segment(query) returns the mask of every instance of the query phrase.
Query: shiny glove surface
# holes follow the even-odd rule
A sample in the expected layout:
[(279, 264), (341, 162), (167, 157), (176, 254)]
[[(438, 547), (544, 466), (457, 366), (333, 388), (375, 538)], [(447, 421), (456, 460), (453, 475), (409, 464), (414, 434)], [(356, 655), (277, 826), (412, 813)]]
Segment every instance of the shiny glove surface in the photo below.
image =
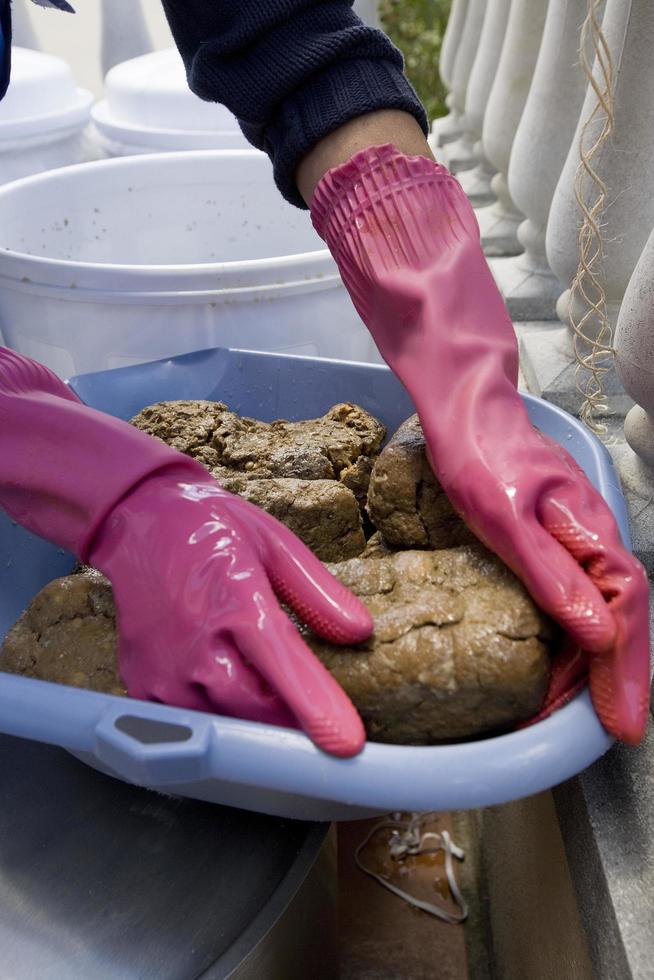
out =
[[(442, 167), (425, 158), (405, 156), (389, 145), (367, 149), (323, 177), (310, 204), (314, 226), (329, 246), (356, 307), (383, 356), (411, 394), (424, 431), (431, 465), (457, 511), (479, 538), (520, 577), (535, 600), (584, 652), (594, 707), (608, 732), (628, 742), (639, 743), (646, 727), (649, 693), (648, 585), (643, 567), (623, 546), (611, 511), (570, 456), (533, 428), (517, 390), (518, 350), (512, 324), (482, 251), (474, 212), (457, 181)], [(558, 668), (553, 678), (557, 690), (547, 702), (556, 705), (565, 701), (565, 669)], [(569, 670), (570, 684), (579, 673), (579, 656)]]
[(277, 601), (287, 603), (313, 630), (332, 642), (357, 643), (373, 631), (369, 612), (289, 530), (259, 509), (222, 489), (201, 465), (123, 422), (87, 407), (48, 369), (11, 351), (0, 348), (0, 505), (16, 522), (73, 552), (108, 576), (116, 598), (119, 672), (131, 696), (282, 725), (299, 725), (324, 750), (343, 757), (357, 753), (366, 741), (362, 723), (347, 696), (309, 649)]

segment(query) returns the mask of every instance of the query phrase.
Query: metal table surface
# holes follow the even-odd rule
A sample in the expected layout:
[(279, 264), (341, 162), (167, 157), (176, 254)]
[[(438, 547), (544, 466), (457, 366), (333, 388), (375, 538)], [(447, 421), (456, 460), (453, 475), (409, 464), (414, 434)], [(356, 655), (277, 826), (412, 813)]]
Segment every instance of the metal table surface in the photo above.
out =
[(226, 976), (270, 928), (309, 871), (327, 833), (327, 825), (307, 824), (155, 794), (123, 783), (92, 770), (57, 748), (0, 736), (0, 980), (126, 980), (152, 978), (159, 980)]

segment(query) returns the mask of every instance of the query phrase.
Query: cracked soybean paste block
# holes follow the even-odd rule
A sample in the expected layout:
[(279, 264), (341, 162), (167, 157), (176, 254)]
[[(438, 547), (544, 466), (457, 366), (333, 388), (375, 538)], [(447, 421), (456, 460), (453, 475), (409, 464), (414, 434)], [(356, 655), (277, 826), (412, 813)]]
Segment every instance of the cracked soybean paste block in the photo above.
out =
[(8, 634), (0, 653), (0, 668), (8, 672), (111, 694), (126, 694), (125, 688), (119, 678), (116, 665), (115, 608), (111, 586), (102, 574), (86, 567), (84, 572), (57, 579), (45, 586), (37, 595)]
[[(479, 545), (439, 551), (389, 553), (372, 548), (365, 558), (355, 558), (330, 566), (333, 573), (367, 603), (375, 622), (375, 634), (368, 643), (352, 649), (329, 645), (312, 634), (305, 634), (310, 646), (351, 697), (362, 716), (369, 737), (379, 741), (422, 744), (467, 737), (507, 728), (536, 714), (542, 702), (549, 674), (548, 625), (517, 579), (497, 559)], [(110, 586), (97, 572), (85, 572), (51, 582), (34, 600), (7, 637), (0, 658), (2, 670), (114, 693), (123, 693), (115, 658), (115, 618)]]
[(476, 541), (474, 536), (454, 510), (428, 463), (423, 433), (417, 416), (412, 416), (397, 431), (374, 463), (368, 491), (367, 508), (371, 521), (381, 533), (387, 545), (397, 548), (445, 548)]
[(385, 435), (385, 428), (377, 419), (357, 406), (349, 403), (335, 405), (321, 418), (296, 422), (281, 420), (266, 423), (232, 413), (222, 402), (198, 401), (164, 401), (147, 407), (132, 420), (132, 424), (202, 463), (226, 489), (247, 499), (279, 519), (324, 561), (337, 561), (360, 554), (366, 546), (361, 514), (364, 510), (372, 467)]
[(349, 695), (359, 711), (371, 740), (411, 744), (423, 744), (478, 735), (508, 728), (535, 715), (542, 705), (549, 677), (550, 658), (548, 648), (551, 627), (518, 580), (495, 556), (477, 544), (438, 551), (409, 551), (385, 554), (382, 550), (329, 567), (331, 571), (367, 605), (375, 621), (375, 633), (367, 643), (356, 648), (336, 647), (309, 633), (307, 642)]

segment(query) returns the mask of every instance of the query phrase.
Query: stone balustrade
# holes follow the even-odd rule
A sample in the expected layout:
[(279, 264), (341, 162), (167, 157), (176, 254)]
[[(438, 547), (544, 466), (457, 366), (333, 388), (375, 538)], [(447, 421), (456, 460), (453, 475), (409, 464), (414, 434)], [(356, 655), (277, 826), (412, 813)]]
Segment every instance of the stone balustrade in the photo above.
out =
[[(607, 187), (607, 202), (601, 218), (603, 243), (602, 280), (606, 296), (606, 308), (609, 324), (614, 329), (628, 282), (654, 224), (654, 199), (651, 194), (651, 168), (654, 163), (654, 128), (650, 125), (648, 110), (654, 100), (654, 73), (651, 69), (651, 44), (654, 39), (654, 5), (647, 0), (607, 0), (602, 26), (614, 66), (614, 120), (612, 133), (593, 159), (593, 166)], [(557, 312), (563, 327), (542, 336), (533, 332), (521, 340), (523, 369), (530, 389), (570, 411), (578, 411), (580, 406), (572, 332), (570, 328), (570, 291), (566, 288), (557, 301)], [(579, 145), (583, 125), (597, 101), (592, 87), (588, 86), (573, 138), (553, 196), (546, 232), (546, 252), (550, 267), (565, 288), (571, 285), (577, 269), (581, 214), (575, 198), (574, 183), (579, 160)], [(603, 380), (609, 415), (622, 415), (630, 408), (632, 402), (612, 369)], [(598, 119), (584, 139), (587, 148), (596, 137), (602, 120)], [(585, 195), (589, 204), (595, 202), (598, 191), (590, 184)], [(585, 309), (578, 304), (572, 311), (578, 323)], [(593, 324), (589, 323), (586, 333), (592, 333)]]
[(488, 255), (513, 255), (523, 250), (517, 236), (517, 229), (524, 217), (512, 200), (507, 179), (512, 146), (529, 90), (540, 46), (548, 4), (540, 0), (513, 0), (510, 11), (499, 63), (484, 116), (482, 139), (484, 155), (499, 171), (492, 179), (491, 186), (498, 201), (477, 211), (482, 243)]
[[(468, 6), (462, 33), (453, 68), (451, 90), (452, 110), (459, 114), (460, 126), (466, 127), (465, 108), (468, 85), (473, 65), (478, 51), (486, 7), (486, 0), (468, 0)], [(459, 139), (448, 143), (443, 148), (441, 154), (450, 170), (455, 173), (473, 167), (476, 162), (473, 152), (473, 144), (467, 141), (463, 132)]]
[(615, 360), (618, 378), (627, 393), (636, 403), (628, 412), (624, 421), (624, 439), (617, 439), (611, 447), (630, 509), (634, 549), (650, 573), (654, 574), (654, 229), (650, 234), (626, 289), (617, 320), (614, 338)]
[(482, 133), (484, 116), (498, 65), (506, 30), (511, 0), (488, 0), (477, 51), (468, 82), (463, 122), (464, 130), (460, 140), (448, 147), (450, 164), (471, 151), (476, 165), (459, 173), (459, 180), (474, 207), (491, 203), (496, 199), (491, 187), (491, 180), (497, 171), (490, 163), (483, 152)]
[(465, 22), (468, 4), (468, 0), (452, 0), (451, 10), (441, 48), (439, 62), (439, 72), (442, 82), (449, 91), (445, 101), (450, 111), (447, 115), (434, 120), (431, 127), (430, 143), (435, 149), (455, 140), (461, 135), (462, 129), (461, 113), (454, 108), (452, 92), (451, 93), (454, 65)]
[(549, 267), (545, 247), (547, 222), (554, 192), (570, 146), (584, 98), (586, 83), (579, 65), (579, 33), (587, 11), (587, 0), (550, 0), (541, 44), (530, 88), (512, 146), (508, 172), (508, 187), (515, 205), (526, 217), (517, 230), (518, 240), (525, 250), (522, 255), (491, 260), (491, 267), (514, 321), (554, 320), (556, 302), (561, 291), (561, 284)]

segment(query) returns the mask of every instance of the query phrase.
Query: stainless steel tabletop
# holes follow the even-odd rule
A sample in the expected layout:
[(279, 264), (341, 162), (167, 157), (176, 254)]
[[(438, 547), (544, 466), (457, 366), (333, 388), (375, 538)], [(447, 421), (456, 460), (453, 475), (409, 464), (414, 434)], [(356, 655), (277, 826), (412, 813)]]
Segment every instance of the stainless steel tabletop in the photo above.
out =
[(192, 980), (209, 971), (211, 977), (225, 976), (266, 930), (283, 905), (279, 894), (296, 890), (292, 878), (305, 876), (323, 841), (327, 828), (153, 794), (97, 773), (59, 749), (3, 736), (0, 740), (0, 980), (145, 980)]

